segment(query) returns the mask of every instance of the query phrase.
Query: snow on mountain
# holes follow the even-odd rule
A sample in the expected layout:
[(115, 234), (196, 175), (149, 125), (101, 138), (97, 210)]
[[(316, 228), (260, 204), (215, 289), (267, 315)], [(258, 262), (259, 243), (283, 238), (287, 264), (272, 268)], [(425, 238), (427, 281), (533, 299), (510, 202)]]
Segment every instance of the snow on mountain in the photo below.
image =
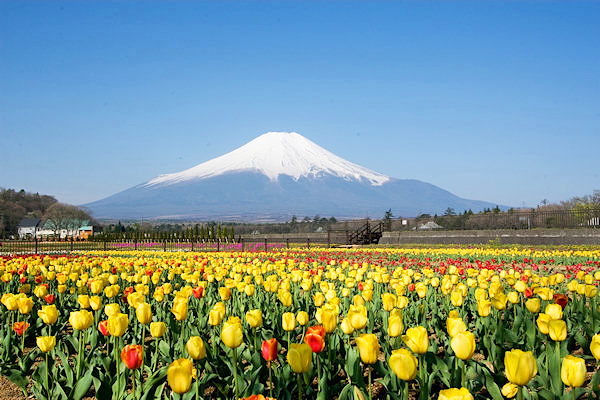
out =
[(331, 175), (349, 181), (367, 182), (373, 186), (380, 186), (389, 181), (390, 177), (350, 162), (330, 152), (296, 132), (270, 132), (262, 135), (235, 150), (180, 172), (160, 175), (146, 183), (145, 187), (169, 185), (191, 181), (201, 180), (235, 172), (258, 172), (266, 176), (272, 181), (276, 182), (281, 174), (290, 176), (296, 181), (301, 178), (311, 178)]

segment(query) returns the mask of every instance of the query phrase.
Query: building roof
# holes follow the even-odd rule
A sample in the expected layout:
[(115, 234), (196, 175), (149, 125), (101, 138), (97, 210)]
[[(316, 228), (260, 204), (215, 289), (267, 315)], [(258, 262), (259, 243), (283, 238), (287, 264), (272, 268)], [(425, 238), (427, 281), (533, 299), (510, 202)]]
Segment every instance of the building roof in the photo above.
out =
[(23, 219), (22, 219), (18, 227), (21, 228), (28, 228), (38, 227), (41, 221), (41, 219), (37, 218), (25, 218)]

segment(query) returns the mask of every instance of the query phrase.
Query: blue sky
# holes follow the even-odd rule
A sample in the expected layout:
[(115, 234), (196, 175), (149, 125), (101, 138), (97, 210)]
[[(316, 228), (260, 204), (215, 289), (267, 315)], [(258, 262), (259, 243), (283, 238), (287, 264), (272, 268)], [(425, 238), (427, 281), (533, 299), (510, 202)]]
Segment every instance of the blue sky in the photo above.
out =
[(78, 204), (97, 200), (165, 173), (180, 171), (225, 153), (268, 131), (295, 131), (344, 158), (393, 177), (417, 179), (435, 184), (460, 196), (512, 206), (535, 206), (543, 199), (558, 201), (600, 189), (598, 154), (600, 147), (600, 3), (595, 1), (512, 1), (312, 1), (210, 2), (172, 1), (0, 2), (0, 186), (54, 195), (61, 201)]

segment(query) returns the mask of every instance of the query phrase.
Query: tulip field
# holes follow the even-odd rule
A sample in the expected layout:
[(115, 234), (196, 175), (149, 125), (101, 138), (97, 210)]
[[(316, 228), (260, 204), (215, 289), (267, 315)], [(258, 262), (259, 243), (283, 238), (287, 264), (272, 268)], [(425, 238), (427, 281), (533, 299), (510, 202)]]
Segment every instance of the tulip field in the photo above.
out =
[(163, 252), (159, 251), (75, 252), (65, 255), (25, 255), (0, 257), (0, 374), (23, 391), (23, 398), (50, 399), (371, 399), (578, 399), (599, 397), (600, 315), (597, 286), (600, 281), (600, 250), (581, 249), (563, 250), (478, 248), (336, 249), (276, 249), (266, 252)]

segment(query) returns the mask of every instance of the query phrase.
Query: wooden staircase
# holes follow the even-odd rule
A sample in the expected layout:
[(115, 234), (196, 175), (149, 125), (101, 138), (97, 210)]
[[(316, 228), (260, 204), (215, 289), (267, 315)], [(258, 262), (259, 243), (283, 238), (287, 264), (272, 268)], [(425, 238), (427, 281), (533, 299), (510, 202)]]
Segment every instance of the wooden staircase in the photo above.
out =
[(368, 220), (367, 223), (355, 231), (349, 232), (347, 236), (347, 244), (360, 244), (364, 245), (369, 244), (377, 244), (379, 240), (382, 236), (383, 230), (383, 223), (379, 223), (374, 225), (370, 224)]

